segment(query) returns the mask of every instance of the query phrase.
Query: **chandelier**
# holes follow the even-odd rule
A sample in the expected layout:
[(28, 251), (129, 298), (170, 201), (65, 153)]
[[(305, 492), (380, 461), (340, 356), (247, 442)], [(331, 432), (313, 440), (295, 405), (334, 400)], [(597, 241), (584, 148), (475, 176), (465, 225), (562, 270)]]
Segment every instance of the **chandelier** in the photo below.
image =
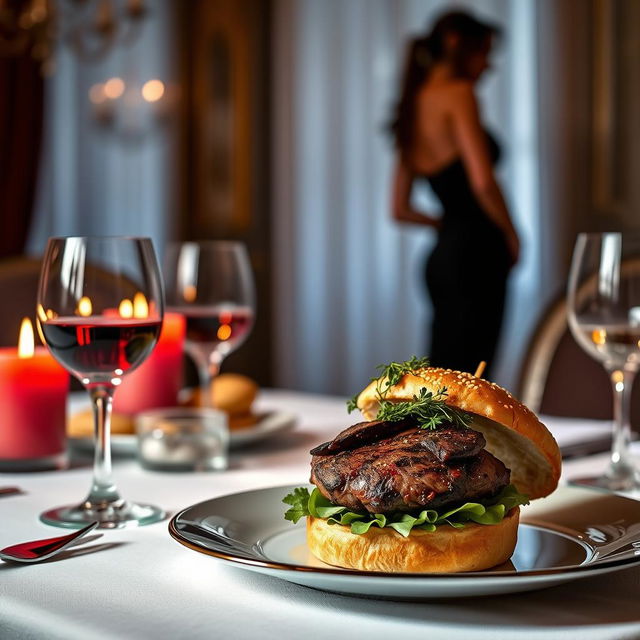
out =
[(102, 57), (117, 44), (130, 43), (138, 36), (142, 21), (147, 12), (143, 0), (0, 0), (0, 56), (10, 56), (29, 55), (40, 63), (44, 74), (51, 74), (55, 68), (54, 52), (58, 43), (67, 44), (80, 59), (96, 60)]

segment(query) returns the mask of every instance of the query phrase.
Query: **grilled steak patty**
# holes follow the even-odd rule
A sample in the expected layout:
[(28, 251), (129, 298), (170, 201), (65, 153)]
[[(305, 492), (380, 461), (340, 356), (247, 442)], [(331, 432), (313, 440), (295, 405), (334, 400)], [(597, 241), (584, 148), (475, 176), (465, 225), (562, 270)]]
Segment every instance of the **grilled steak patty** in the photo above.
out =
[(330, 455), (313, 456), (311, 481), (328, 500), (355, 511), (367, 511), (371, 513), (407, 512), (422, 508), (436, 508), (461, 502), (491, 497), (509, 484), (510, 472), (503, 463), (481, 448), (485, 445), (484, 436), (472, 430), (450, 427), (434, 431), (412, 428), (372, 444)]
[(394, 422), (379, 420), (363, 422), (354, 425), (342, 431), (332, 440), (316, 447), (310, 451), (311, 455), (330, 455), (344, 451), (353, 449), (376, 442), (384, 438), (390, 437), (399, 433), (414, 425), (407, 420)]
[[(359, 423), (348, 428), (337, 435), (334, 439), (315, 448), (309, 452), (314, 456), (325, 456), (366, 446), (394, 436), (409, 429), (415, 428), (415, 420), (407, 420), (396, 422), (389, 422), (380, 420)], [(429, 450), (441, 461), (474, 456), (487, 445), (484, 436), (480, 433), (471, 429), (461, 429), (450, 425), (441, 427), (435, 430), (421, 430), (420, 447)]]

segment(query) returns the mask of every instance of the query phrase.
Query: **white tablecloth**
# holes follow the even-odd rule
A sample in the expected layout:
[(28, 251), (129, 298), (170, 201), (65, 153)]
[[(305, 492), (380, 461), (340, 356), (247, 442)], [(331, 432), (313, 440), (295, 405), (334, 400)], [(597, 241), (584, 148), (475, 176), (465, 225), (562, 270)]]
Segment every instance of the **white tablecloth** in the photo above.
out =
[[(341, 638), (510, 638), (640, 638), (640, 570), (632, 569), (541, 591), (508, 596), (414, 603), (382, 601), (325, 593), (228, 566), (180, 546), (168, 536), (166, 521), (138, 529), (108, 531), (99, 539), (75, 550), (71, 557), (38, 565), (0, 564), (0, 639), (58, 638), (68, 640), (102, 638)], [(142, 470), (134, 460), (115, 461), (114, 476), (124, 497), (159, 504), (172, 513), (195, 502), (236, 491), (307, 481), (309, 465), (308, 449), (348, 425), (343, 399), (275, 391), (262, 395), (262, 406), (295, 412), (301, 419), (295, 431), (233, 456), (231, 470), (221, 473), (161, 473)], [(63, 531), (38, 522), (37, 515), (46, 508), (82, 499), (90, 481), (90, 468), (82, 467), (65, 471), (28, 474), (0, 474), (0, 485), (19, 485), (28, 493), (19, 496), (0, 498), (0, 548), (17, 541), (56, 535)], [(606, 454), (566, 463), (564, 475), (598, 472), (605, 467)], [(547, 424), (561, 432), (570, 422), (549, 420)]]

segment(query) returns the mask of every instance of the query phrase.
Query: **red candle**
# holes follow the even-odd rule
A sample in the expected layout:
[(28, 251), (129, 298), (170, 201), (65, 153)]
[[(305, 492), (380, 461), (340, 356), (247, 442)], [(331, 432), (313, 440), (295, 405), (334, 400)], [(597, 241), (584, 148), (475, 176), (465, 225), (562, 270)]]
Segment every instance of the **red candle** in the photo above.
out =
[(182, 362), (186, 325), (184, 315), (173, 313), (165, 313), (162, 330), (157, 344), (149, 357), (138, 368), (124, 376), (114, 395), (114, 412), (132, 414), (153, 408), (176, 406), (182, 379)]
[(66, 418), (66, 399), (69, 386), (69, 374), (54, 359), (45, 347), (34, 348), (33, 328), (29, 320), (24, 318), (21, 330), (19, 348), (0, 348), (0, 467), (20, 469), (20, 461), (43, 462), (45, 467), (60, 461), (65, 454), (66, 442), (65, 430)]

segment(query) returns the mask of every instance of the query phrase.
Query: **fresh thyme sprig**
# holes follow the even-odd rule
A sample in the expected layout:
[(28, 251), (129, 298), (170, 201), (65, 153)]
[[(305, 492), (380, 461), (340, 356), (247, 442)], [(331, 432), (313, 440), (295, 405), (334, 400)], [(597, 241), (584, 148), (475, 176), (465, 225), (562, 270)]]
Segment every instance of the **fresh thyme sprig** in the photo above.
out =
[[(414, 372), (418, 370), (429, 366), (429, 361), (427, 357), (418, 358), (417, 356), (412, 356), (409, 360), (402, 362), (392, 362), (387, 365), (379, 365), (375, 368), (380, 372), (378, 376), (370, 379), (371, 382), (378, 381), (376, 388), (377, 394), (380, 400), (384, 399), (390, 388), (399, 382), (405, 374)], [(358, 393), (347, 401), (347, 409), (349, 414), (357, 408)]]
[[(408, 360), (400, 363), (392, 362), (387, 365), (379, 365), (375, 368), (380, 372), (377, 378), (378, 382), (376, 389), (379, 397), (381, 400), (385, 398), (390, 388), (398, 383), (404, 375), (429, 366), (429, 360), (425, 357), (420, 358), (413, 356)], [(372, 378), (373, 382), (376, 378)]]
[(434, 430), (442, 423), (449, 423), (461, 427), (469, 427), (471, 420), (471, 416), (465, 412), (447, 405), (444, 400), (447, 395), (447, 387), (442, 387), (435, 394), (422, 387), (418, 395), (414, 395), (412, 401), (394, 402), (382, 399), (375, 419), (393, 422), (401, 421), (409, 417), (417, 418), (418, 428)]

